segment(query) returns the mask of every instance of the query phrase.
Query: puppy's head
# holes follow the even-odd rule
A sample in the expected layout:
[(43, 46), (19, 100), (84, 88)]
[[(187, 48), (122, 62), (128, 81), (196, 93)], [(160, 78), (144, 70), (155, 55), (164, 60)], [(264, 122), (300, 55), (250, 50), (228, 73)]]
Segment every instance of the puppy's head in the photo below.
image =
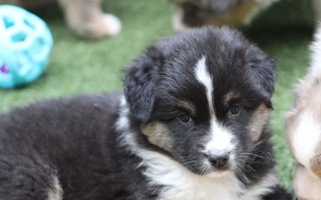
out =
[(241, 170), (256, 144), (260, 142), (261, 134), (267, 123), (275, 77), (275, 65), (273, 61), (254, 45), (248, 42), (239, 32), (226, 28), (205, 27), (193, 30), (162, 40), (155, 46), (149, 48), (145, 54), (136, 60), (135, 65), (128, 69), (125, 81), (125, 96), (130, 109), (132, 118), (138, 125), (145, 141), (152, 147), (168, 155), (196, 174), (207, 175), (218, 175), (224, 172)]

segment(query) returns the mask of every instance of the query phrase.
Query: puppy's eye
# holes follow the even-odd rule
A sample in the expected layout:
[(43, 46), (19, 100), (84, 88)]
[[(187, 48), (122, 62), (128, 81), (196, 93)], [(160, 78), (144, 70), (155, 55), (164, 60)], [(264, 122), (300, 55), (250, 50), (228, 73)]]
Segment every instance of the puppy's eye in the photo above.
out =
[(232, 105), (230, 108), (230, 112), (233, 116), (234, 115), (238, 114), (241, 110), (241, 106), (239, 105)]
[(191, 119), (192, 118), (188, 115), (186, 114), (180, 114), (178, 117), (180, 121), (186, 123), (190, 121)]

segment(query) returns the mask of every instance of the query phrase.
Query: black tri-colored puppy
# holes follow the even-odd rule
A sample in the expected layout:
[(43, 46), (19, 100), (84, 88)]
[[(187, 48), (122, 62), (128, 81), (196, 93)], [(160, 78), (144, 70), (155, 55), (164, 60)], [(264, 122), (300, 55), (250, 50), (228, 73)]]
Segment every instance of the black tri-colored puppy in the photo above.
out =
[(86, 96), (39, 102), (26, 107), (18, 108), (6, 114), (0, 115), (0, 200), (6, 200), (284, 200), (290, 198), (280, 186), (275, 170), (268, 126), (268, 122), (275, 77), (275, 62), (257, 47), (246, 40), (239, 32), (226, 28), (205, 27), (200, 29), (192, 30), (162, 40), (139, 57), (127, 71), (124, 83), (124, 92), (104, 95)]

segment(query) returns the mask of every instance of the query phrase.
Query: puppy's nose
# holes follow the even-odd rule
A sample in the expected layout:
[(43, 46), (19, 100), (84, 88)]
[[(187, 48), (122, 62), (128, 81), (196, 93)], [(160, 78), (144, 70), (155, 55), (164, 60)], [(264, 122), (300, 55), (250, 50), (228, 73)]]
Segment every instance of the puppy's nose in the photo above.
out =
[(229, 152), (225, 152), (226, 151), (222, 152), (217, 152), (209, 154), (209, 160), (211, 164), (215, 167), (219, 169), (225, 168), (228, 164), (229, 158)]

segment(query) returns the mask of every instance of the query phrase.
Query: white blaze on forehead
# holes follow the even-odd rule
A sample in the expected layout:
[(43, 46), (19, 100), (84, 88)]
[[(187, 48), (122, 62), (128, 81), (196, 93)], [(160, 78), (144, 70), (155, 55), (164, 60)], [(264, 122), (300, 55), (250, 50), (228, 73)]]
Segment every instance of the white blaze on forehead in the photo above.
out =
[(205, 151), (210, 151), (214, 153), (216, 152), (214, 151), (226, 151), (228, 152), (232, 150), (234, 146), (232, 142), (233, 140), (233, 136), (231, 132), (226, 128), (225, 128), (220, 124), (217, 122), (213, 106), (213, 82), (212, 78), (207, 69), (205, 56), (204, 58), (204, 55), (197, 63), (196, 65), (195, 72), (196, 79), (203, 85), (204, 85), (206, 90), (207, 98), (209, 105), (211, 121), (211, 126), (209, 131), (210, 137), (210, 139), (205, 147)]
[(295, 156), (300, 163), (308, 168), (310, 159), (314, 156), (314, 152), (317, 145), (321, 138), (321, 127), (315, 119), (310, 111), (306, 111), (300, 116), (297, 127), (294, 131), (293, 135), (292, 142), (293, 147)]
[(199, 82), (205, 86), (206, 90), (207, 98), (209, 105), (211, 115), (215, 114), (214, 113), (212, 96), (213, 88), (213, 82), (211, 77), (207, 69), (205, 56), (204, 58), (204, 56), (197, 62), (195, 70), (196, 78)]
[(51, 187), (48, 192), (48, 199), (46, 200), (62, 200), (63, 198), (63, 191), (59, 182), (58, 177), (54, 176), (52, 177), (53, 179), (51, 185)]

